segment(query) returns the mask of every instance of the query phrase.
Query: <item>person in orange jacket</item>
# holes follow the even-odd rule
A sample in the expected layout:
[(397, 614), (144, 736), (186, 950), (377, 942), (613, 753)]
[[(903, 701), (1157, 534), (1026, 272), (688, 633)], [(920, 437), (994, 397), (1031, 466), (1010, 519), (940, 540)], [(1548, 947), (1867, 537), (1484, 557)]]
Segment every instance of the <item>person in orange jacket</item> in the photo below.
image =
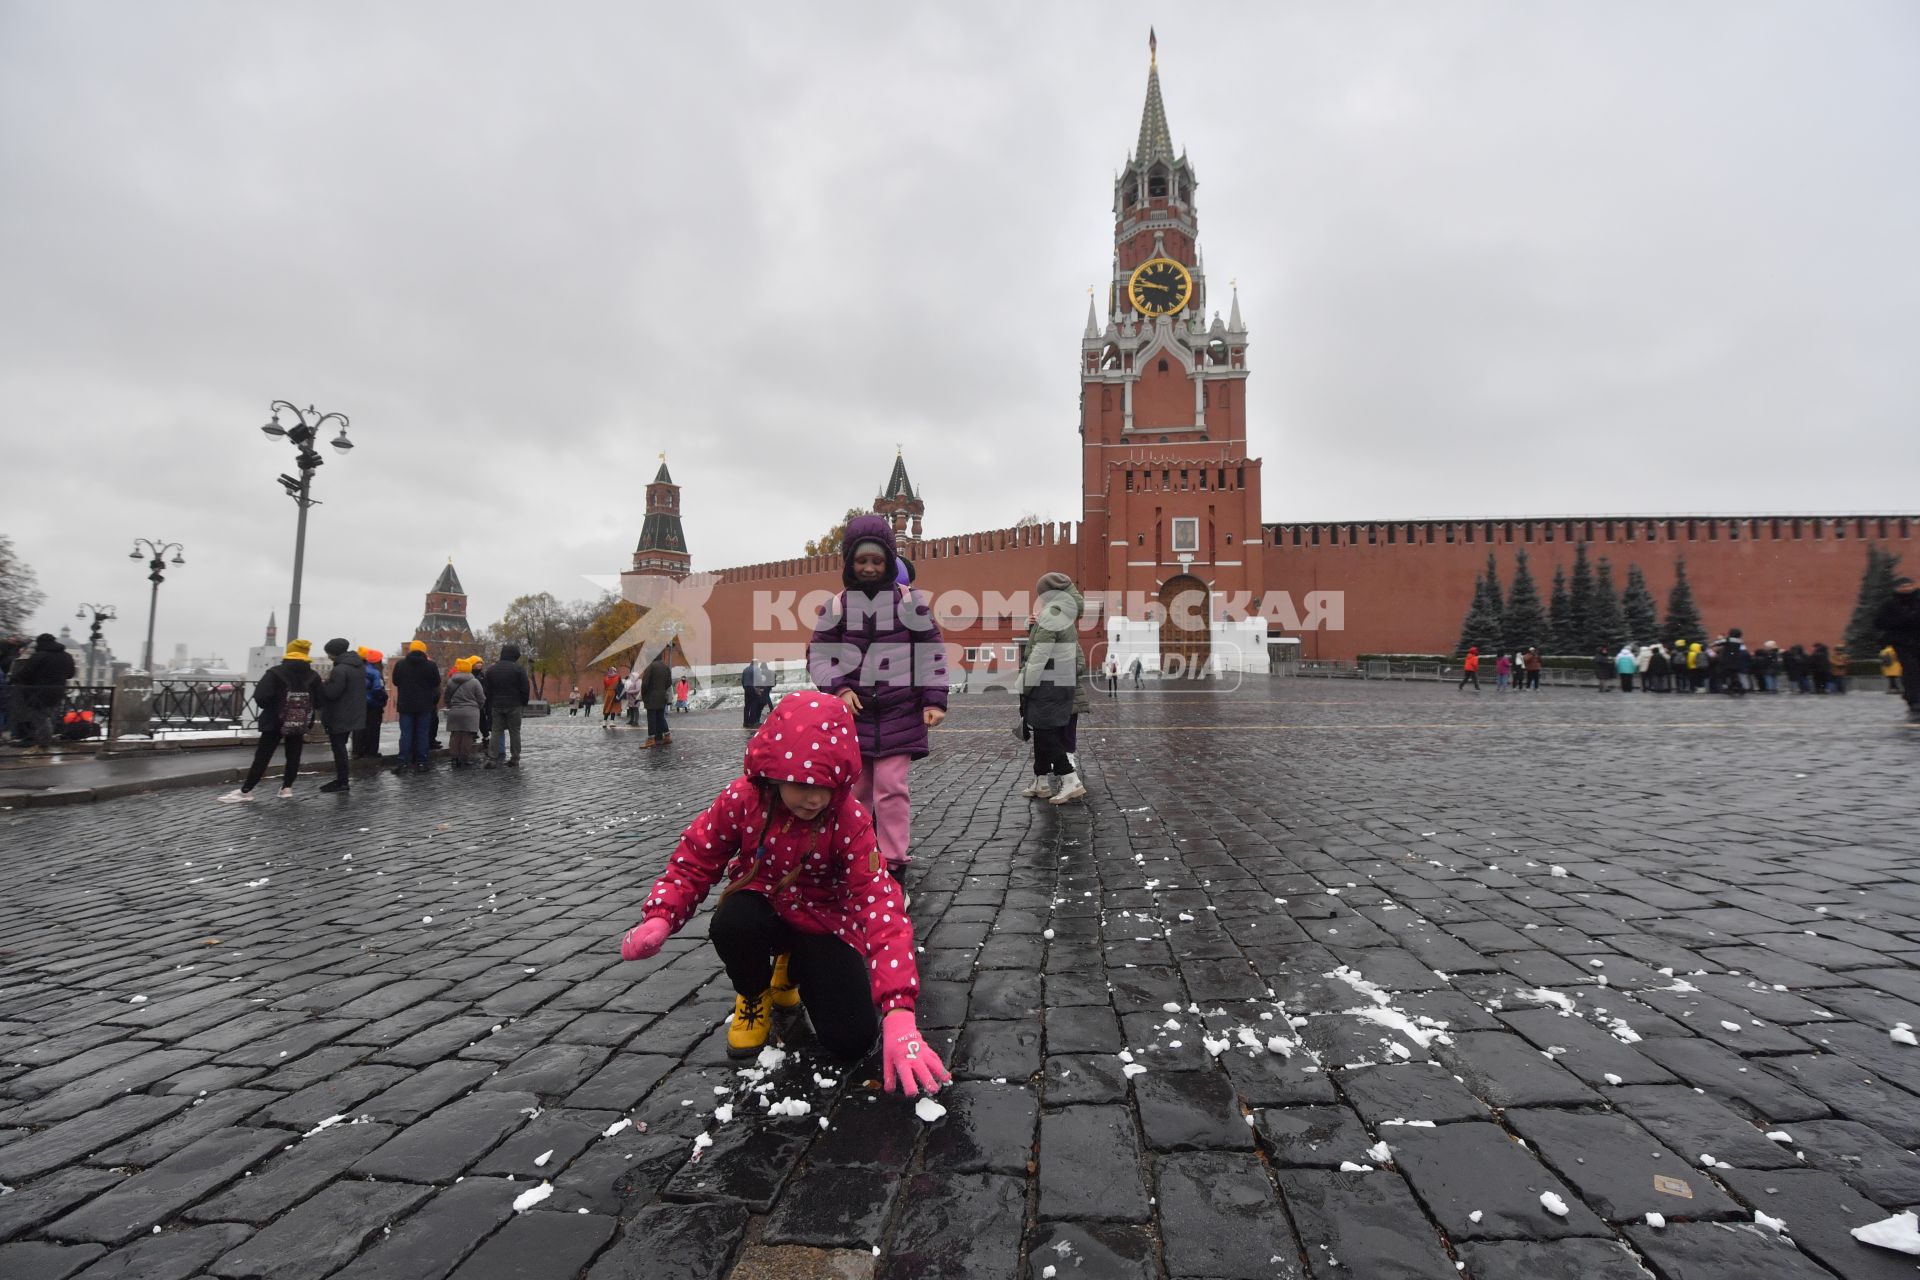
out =
[(1480, 685), (1478, 680), (1479, 658), (1478, 646), (1470, 646), (1465, 657), (1463, 667), (1463, 676), (1458, 687), (1463, 689), (1470, 682), (1473, 686), (1476, 692), (1480, 691)]

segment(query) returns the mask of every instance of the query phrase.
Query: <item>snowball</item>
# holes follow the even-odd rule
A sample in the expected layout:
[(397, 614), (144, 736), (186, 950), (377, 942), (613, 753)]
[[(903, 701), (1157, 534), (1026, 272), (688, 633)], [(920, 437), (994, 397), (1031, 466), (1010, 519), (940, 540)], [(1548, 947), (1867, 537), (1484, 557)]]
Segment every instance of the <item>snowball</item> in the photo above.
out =
[(929, 1097), (921, 1097), (915, 1106), (915, 1113), (923, 1122), (930, 1123), (938, 1120), (946, 1114), (946, 1108)]
[(1563, 1217), (1568, 1216), (1569, 1210), (1564, 1200), (1554, 1192), (1543, 1192), (1540, 1197), (1540, 1202), (1545, 1209), (1556, 1216)]
[(1645, 1214), (1645, 1220), (1648, 1226), (1658, 1229), (1666, 1227), (1666, 1220), (1663, 1214), (1650, 1211)]

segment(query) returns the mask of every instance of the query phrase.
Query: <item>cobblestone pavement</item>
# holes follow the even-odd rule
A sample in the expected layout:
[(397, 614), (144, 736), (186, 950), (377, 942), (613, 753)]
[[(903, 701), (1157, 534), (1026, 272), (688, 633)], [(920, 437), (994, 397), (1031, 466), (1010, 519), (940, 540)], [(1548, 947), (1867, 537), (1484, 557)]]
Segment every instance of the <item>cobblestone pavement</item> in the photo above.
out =
[(1920, 820), (1911, 789), (1920, 735), (1897, 726), (1894, 699), (1457, 693), (1449, 687), (1274, 680), (1230, 694), (1151, 692), (1100, 703), (1080, 734), (1091, 803), (1059, 809), (1014, 797), (1025, 776), (1004, 700), (960, 705), (918, 768), (913, 912), (924, 952), (920, 1018), (955, 1070), (938, 1120), (796, 1050), (757, 1081), (723, 1057), (729, 994), (701, 937), (682, 935), (654, 962), (621, 964), (616, 946), (681, 825), (737, 770), (745, 735), (726, 717), (684, 717), (668, 753), (566, 718), (531, 727), (526, 769), (356, 781), (352, 794), (219, 807), (208, 788), (0, 818), (0, 1277), (636, 1277), (1441, 1277), (1610, 1280), (1917, 1275), (1916, 1260), (1856, 1243), (1848, 1230), (1920, 1201), (1920, 1050), (1891, 1032), (1920, 1022)]

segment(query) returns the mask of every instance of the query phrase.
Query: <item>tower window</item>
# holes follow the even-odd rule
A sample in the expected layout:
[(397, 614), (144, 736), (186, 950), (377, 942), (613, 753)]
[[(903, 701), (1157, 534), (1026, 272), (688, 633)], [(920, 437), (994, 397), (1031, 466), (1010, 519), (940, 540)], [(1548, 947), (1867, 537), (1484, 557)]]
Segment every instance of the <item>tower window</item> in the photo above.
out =
[(1134, 487), (1134, 474), (1132, 470), (1128, 470), (1125, 474), (1125, 490), (1129, 492), (1133, 491)]
[(1168, 183), (1165, 173), (1155, 172), (1148, 177), (1148, 194), (1150, 198), (1164, 198), (1168, 193)]
[(1138, 204), (1138, 186), (1134, 183), (1129, 183), (1125, 186), (1123, 197), (1125, 207), (1132, 208)]
[(1157, 371), (1163, 373), (1168, 372), (1168, 361), (1162, 357), (1157, 364)]

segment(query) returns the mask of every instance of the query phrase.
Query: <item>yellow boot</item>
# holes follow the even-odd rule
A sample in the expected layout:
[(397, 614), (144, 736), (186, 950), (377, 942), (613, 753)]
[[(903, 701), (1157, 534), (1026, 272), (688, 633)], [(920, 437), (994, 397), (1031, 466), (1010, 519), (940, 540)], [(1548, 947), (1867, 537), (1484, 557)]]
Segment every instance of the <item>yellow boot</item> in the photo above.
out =
[(766, 1045), (769, 1033), (768, 1014), (769, 992), (764, 992), (752, 999), (737, 995), (735, 1009), (728, 1031), (728, 1056), (734, 1059), (748, 1059), (757, 1056)]
[(781, 953), (775, 959), (770, 989), (773, 1006), (777, 1010), (791, 1010), (799, 1007), (801, 1002), (797, 985), (792, 982), (789, 973), (790, 953)]

